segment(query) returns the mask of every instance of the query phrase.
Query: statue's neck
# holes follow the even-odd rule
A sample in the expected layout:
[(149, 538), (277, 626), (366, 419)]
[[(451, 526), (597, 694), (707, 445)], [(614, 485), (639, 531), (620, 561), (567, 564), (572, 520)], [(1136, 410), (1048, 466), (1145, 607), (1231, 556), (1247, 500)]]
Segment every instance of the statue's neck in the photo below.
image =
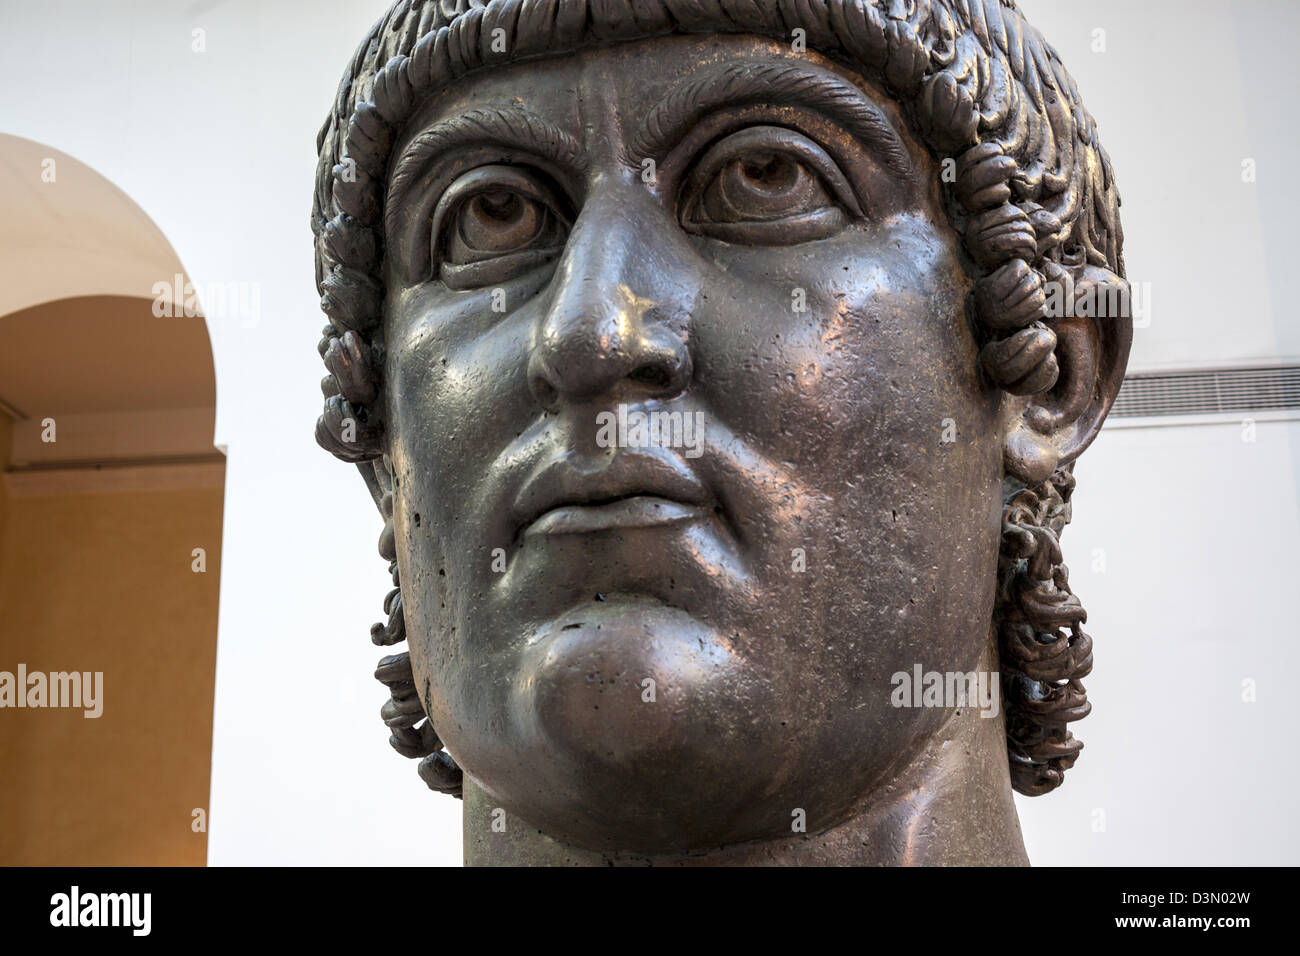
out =
[(856, 815), (827, 831), (753, 842), (677, 857), (651, 858), (595, 852), (565, 845), (515, 818), (493, 821), (493, 800), (466, 776), (464, 794), (464, 840), (466, 865), (962, 865), (1028, 865), (1008, 775), (1003, 719), (983, 719), (976, 709), (965, 709), (950, 719), (916, 760), (884, 787), (871, 795)]

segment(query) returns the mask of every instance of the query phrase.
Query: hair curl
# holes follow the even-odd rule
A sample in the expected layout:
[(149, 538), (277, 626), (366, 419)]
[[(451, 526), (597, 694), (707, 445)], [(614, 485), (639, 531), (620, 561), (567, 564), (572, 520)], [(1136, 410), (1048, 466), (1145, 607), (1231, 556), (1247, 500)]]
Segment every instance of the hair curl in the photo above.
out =
[[(313, 215), (317, 286), (328, 322), (319, 349), (329, 372), (322, 383), (326, 406), (316, 428), (318, 443), (338, 457), (361, 465), (373, 492), (385, 480), (381, 396), (384, 183), (395, 136), (428, 95), (479, 68), (666, 34), (739, 33), (786, 39), (802, 29), (808, 46), (882, 84), (900, 102), (911, 127), (942, 165), (947, 213), (968, 255), (983, 368), (994, 384), (1015, 395), (1037, 395), (1051, 390), (1060, 376), (1046, 283), (1078, 279), (1125, 289), (1118, 190), (1095, 125), (1059, 55), (1007, 0), (401, 0), (371, 30), (352, 60), (318, 139), (319, 160)], [(1057, 539), (1068, 518), (1072, 476), (1061, 470), (1033, 488), (1008, 475), (1001, 577), (995, 615), (1006, 682), (1008, 743), (1013, 785), (1024, 794), (1042, 794), (1057, 786), (1082, 745), (1064, 728), (1089, 710), (1080, 680), (1091, 666), (1090, 640), (1078, 629), (1085, 613), (1067, 587)], [(376, 676), (394, 691), (384, 713), (399, 753), (423, 757), (420, 774), (436, 789), (459, 793), (460, 773), (423, 717), (406, 654), (383, 659)], [(389, 645), (403, 639), (400, 590), (386, 600), (390, 623), (376, 626), (376, 642)], [(380, 552), (393, 563), (390, 488)]]

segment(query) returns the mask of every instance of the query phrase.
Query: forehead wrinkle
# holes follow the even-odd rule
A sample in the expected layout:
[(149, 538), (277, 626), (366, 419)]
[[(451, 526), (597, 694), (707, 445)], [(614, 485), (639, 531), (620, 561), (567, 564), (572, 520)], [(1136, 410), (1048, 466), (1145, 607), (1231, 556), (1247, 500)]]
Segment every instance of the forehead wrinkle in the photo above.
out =
[(701, 77), (683, 80), (647, 114), (632, 143), (637, 157), (662, 157), (702, 116), (723, 106), (763, 104), (807, 107), (827, 116), (869, 147), (890, 170), (907, 181), (913, 181), (916, 174), (912, 159), (890, 120), (859, 88), (829, 71), (800, 65), (745, 62), (728, 64)]
[(432, 161), (442, 154), (457, 148), (471, 146), (494, 145), (534, 152), (560, 165), (579, 170), (586, 170), (588, 161), (576, 138), (523, 107), (478, 107), (442, 120), (412, 138), (395, 162), (390, 176), (386, 212), (390, 213)]

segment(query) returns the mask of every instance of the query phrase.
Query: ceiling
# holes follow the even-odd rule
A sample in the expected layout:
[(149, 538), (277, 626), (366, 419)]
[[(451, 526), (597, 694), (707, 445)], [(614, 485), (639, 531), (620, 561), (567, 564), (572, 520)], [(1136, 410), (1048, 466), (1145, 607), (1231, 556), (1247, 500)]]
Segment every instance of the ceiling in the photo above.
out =
[(215, 381), (207, 329), (203, 317), (154, 317), (151, 299), (97, 296), (59, 300), (0, 317), (0, 400), (28, 416), (38, 415), (140, 411), (176, 408), (214, 407)]
[(160, 230), (136, 203), (104, 177), (77, 160), (46, 145), (17, 137), (0, 134), (0, 177), (6, 186), (0, 192), (0, 259), (5, 265), (5, 281), (0, 284), (0, 316), (46, 301), (93, 294), (150, 296), (153, 285), (184, 271), (178, 258)]

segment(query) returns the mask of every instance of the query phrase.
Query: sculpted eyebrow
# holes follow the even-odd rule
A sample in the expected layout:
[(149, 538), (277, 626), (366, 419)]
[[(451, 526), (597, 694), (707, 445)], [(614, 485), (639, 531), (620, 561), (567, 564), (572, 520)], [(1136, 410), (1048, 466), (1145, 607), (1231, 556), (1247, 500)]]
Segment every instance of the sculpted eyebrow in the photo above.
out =
[(487, 145), (518, 149), (535, 153), (560, 165), (581, 170), (587, 168), (588, 162), (577, 140), (570, 134), (523, 108), (485, 108), (476, 108), (440, 121), (411, 140), (394, 163), (390, 176), (386, 210), (389, 214), (403, 203), (406, 194), (423, 175), (429, 164), (443, 154), (458, 148)]
[(726, 106), (762, 104), (808, 107), (826, 116), (869, 147), (890, 170), (908, 181), (915, 177), (914, 164), (891, 122), (856, 86), (828, 71), (791, 64), (731, 63), (702, 77), (686, 80), (673, 89), (665, 99), (650, 110), (631, 143), (635, 159), (663, 157), (705, 114)]

